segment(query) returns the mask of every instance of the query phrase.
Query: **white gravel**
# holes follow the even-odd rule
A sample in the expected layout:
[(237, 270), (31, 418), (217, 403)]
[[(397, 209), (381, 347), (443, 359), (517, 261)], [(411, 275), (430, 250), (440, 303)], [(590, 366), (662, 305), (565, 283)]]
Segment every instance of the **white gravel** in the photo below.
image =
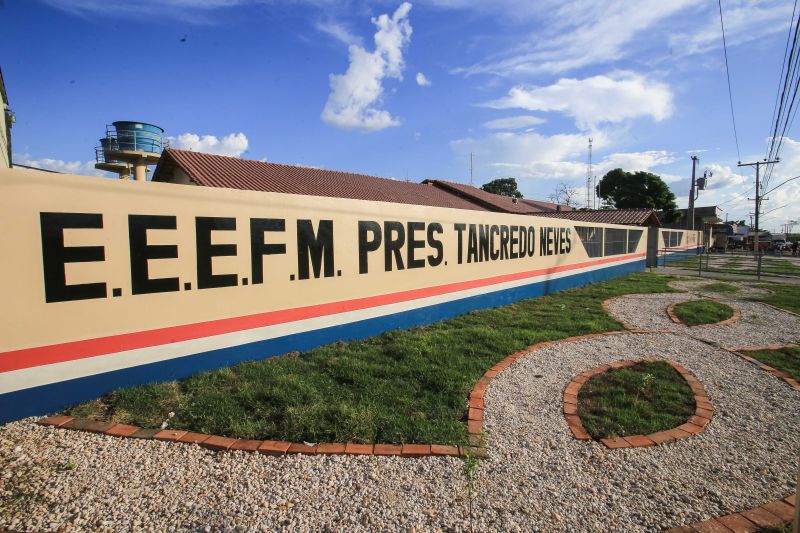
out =
[[(472, 490), (472, 517), (463, 462), (453, 458), (411, 459), (355, 456), (293, 456), (277, 458), (243, 452), (215, 453), (193, 445), (116, 438), (36, 426), (32, 418), (0, 427), (0, 530), (95, 530), (322, 531), (353, 530), (456, 531), (656, 531), (759, 505), (792, 492), (800, 443), (800, 396), (786, 384), (735, 355), (688, 336), (686, 327), (673, 333), (623, 334), (552, 345), (522, 358), (492, 382), (486, 394), (486, 429), (489, 435), (489, 458), (480, 463)], [(682, 363), (701, 380), (715, 408), (715, 417), (704, 433), (669, 445), (613, 451), (594, 443), (574, 440), (561, 413), (563, 388), (572, 377), (604, 362), (641, 357), (666, 357)], [(744, 319), (740, 322), (755, 345), (797, 341), (797, 317), (777, 312), (770, 318), (775, 335), (763, 324)], [(693, 296), (666, 294), (654, 298), (637, 296), (615, 300), (612, 311), (627, 317), (663, 314), (669, 301)], [(706, 328), (727, 338), (724, 328)], [(751, 310), (738, 301), (746, 318)], [(775, 328), (775, 321), (792, 325)]]
[(717, 297), (716, 300), (740, 310), (741, 319), (726, 325), (706, 325), (689, 327), (673, 322), (667, 314), (666, 309), (671, 304), (700, 298), (692, 293), (656, 293), (652, 294), (633, 295), (616, 298), (609, 302), (608, 309), (611, 315), (638, 329), (673, 331), (708, 341), (730, 349), (755, 346), (787, 344), (800, 342), (800, 317), (756, 302)]
[[(678, 290), (700, 294), (704, 296), (715, 297), (741, 298), (758, 297), (765, 296), (770, 294), (774, 291), (761, 287), (755, 287), (752, 283), (742, 282), (722, 281), (714, 279), (704, 279), (702, 280), (682, 280), (670, 282), (669, 286)], [(722, 293), (708, 290), (704, 290), (705, 287), (717, 283), (723, 283), (735, 286), (740, 290), (733, 293)]]

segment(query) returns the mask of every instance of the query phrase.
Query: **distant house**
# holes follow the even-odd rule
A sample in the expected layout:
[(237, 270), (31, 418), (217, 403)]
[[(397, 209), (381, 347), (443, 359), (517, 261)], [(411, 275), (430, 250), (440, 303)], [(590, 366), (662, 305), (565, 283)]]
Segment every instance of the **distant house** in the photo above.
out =
[(0, 70), (0, 168), (10, 168), (12, 164), (11, 129), (14, 120), (14, 116), (9, 106), (9, 102), (2, 74), (2, 70)]
[[(717, 206), (694, 207), (694, 229), (701, 230), (708, 227), (713, 224), (717, 224), (723, 222), (723, 211)], [(674, 229), (691, 229), (691, 225), (687, 225), (688, 216), (688, 209), (678, 209), (679, 216), (675, 222), (664, 224), (664, 227)], [(663, 211), (656, 212), (660, 219), (664, 220)]]
[(517, 199), (490, 193), (469, 185), (439, 180), (427, 180), (417, 183), (353, 173), (243, 159), (168, 148), (164, 150), (153, 175), (153, 181), (210, 187), (215, 187), (338, 198), (342, 198), (518, 214), (536, 215), (570, 210), (570, 206), (524, 199)]
[(648, 208), (639, 208), (637, 209), (614, 209), (592, 210), (577, 210), (557, 212), (539, 213), (536, 215), (548, 217), (565, 219), (587, 223), (618, 224), (623, 225), (648, 226), (661, 226), (660, 220), (655, 210)]

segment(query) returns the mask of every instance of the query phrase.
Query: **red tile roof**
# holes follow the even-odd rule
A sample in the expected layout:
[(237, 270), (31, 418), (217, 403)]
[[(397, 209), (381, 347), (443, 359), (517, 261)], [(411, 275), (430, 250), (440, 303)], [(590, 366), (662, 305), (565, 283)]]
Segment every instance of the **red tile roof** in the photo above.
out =
[(540, 216), (565, 219), (582, 222), (647, 226), (651, 225), (660, 226), (660, 222), (654, 209), (646, 208), (640, 209), (622, 209), (592, 210), (543, 213), (537, 214)]
[[(496, 194), (490, 193), (478, 188), (465, 184), (440, 180), (426, 180), (422, 183), (430, 183), (442, 189), (486, 206), (489, 210), (520, 214), (538, 214), (542, 212), (556, 211), (557, 204), (525, 199), (518, 199)], [(562, 209), (571, 209), (567, 206), (561, 206)]]
[(172, 171), (176, 166), (185, 171), (194, 183), (202, 186), (354, 199), (476, 210), (490, 210), (478, 203), (449, 193), (431, 185), (414, 183), (359, 174), (249, 160), (174, 149), (165, 149), (153, 177), (153, 181), (170, 181)]

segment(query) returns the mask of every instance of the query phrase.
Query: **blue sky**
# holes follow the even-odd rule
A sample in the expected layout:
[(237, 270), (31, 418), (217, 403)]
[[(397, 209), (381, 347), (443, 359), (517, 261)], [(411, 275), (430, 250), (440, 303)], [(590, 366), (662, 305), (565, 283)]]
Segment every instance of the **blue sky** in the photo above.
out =
[[(91, 174), (93, 150), (107, 123), (117, 120), (141, 120), (163, 126), (175, 146), (249, 158), (359, 172), (400, 179), (440, 178), (469, 183), (469, 153), (474, 152), (474, 184), (479, 185), (497, 177), (515, 177), (527, 197), (546, 199), (560, 181), (579, 188), (578, 201), (584, 204), (588, 136), (594, 139), (595, 173), (600, 177), (609, 169), (648, 170), (663, 176), (685, 207), (693, 152), (700, 157), (699, 171), (712, 170), (711, 188), (700, 195), (699, 205), (718, 204), (734, 218), (743, 219), (752, 209), (753, 171), (735, 168), (738, 156), (731, 124), (717, 3), (706, 0), (632, 0), (568, 2), (516, 0), (429, 0), (412, 3), (308, 0), (7, 0), (0, 4), (0, 59), (11, 104), (18, 118), (12, 132), (15, 162)], [(741, 160), (764, 158), (792, 8), (788, 0), (723, 1)], [(799, 179), (774, 192), (764, 206), (764, 227), (777, 229), (789, 219), (800, 219)], [(800, 143), (796, 124), (784, 144), (774, 183), (800, 174)]]

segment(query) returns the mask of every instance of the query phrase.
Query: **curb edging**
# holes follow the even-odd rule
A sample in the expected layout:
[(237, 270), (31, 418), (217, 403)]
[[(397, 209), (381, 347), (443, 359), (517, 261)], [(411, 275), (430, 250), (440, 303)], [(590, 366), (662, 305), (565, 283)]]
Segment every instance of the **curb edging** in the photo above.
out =
[(774, 345), (733, 348), (729, 350), (747, 361), (755, 365), (791, 386), (795, 391), (800, 391), (800, 383), (787, 374), (781, 371), (763, 363), (752, 357), (742, 352), (750, 351), (773, 350), (779, 350), (783, 348), (793, 348), (800, 347), (798, 344), (790, 344), (786, 345)]
[(582, 373), (571, 380), (565, 388), (563, 400), (563, 412), (568, 425), (574, 437), (578, 440), (589, 441), (593, 440), (584, 427), (578, 414), (578, 397), (580, 389), (591, 378), (608, 370), (625, 368), (644, 362), (657, 362), (662, 361), (668, 363), (682, 376), (694, 393), (695, 405), (695, 414), (685, 423), (674, 428), (645, 435), (635, 435), (623, 437), (615, 437), (600, 439), (600, 443), (610, 449), (616, 449), (642, 447), (671, 443), (703, 432), (712, 419), (714, 412), (713, 407), (702, 385), (696, 377), (684, 367), (678, 363), (670, 360), (655, 358), (647, 358), (636, 360), (624, 360), (600, 365)]
[[(666, 311), (670, 319), (677, 324), (689, 328), (700, 328), (714, 326), (712, 327), (721, 326), (725, 326), (740, 320), (742, 316), (739, 308), (733, 306), (726, 302), (720, 302), (734, 310), (733, 315), (729, 318), (719, 322), (710, 323), (691, 326), (683, 322), (674, 312), (674, 306), (688, 302), (674, 302), (669, 305)], [(688, 300), (691, 301), (698, 301), (696, 300)], [(715, 301), (717, 300), (709, 299)]]
[(772, 501), (758, 507), (707, 520), (669, 529), (664, 533), (693, 533), (716, 532), (755, 532), (768, 527), (789, 524), (793, 522), (797, 499), (796, 493), (790, 495), (785, 498)]

